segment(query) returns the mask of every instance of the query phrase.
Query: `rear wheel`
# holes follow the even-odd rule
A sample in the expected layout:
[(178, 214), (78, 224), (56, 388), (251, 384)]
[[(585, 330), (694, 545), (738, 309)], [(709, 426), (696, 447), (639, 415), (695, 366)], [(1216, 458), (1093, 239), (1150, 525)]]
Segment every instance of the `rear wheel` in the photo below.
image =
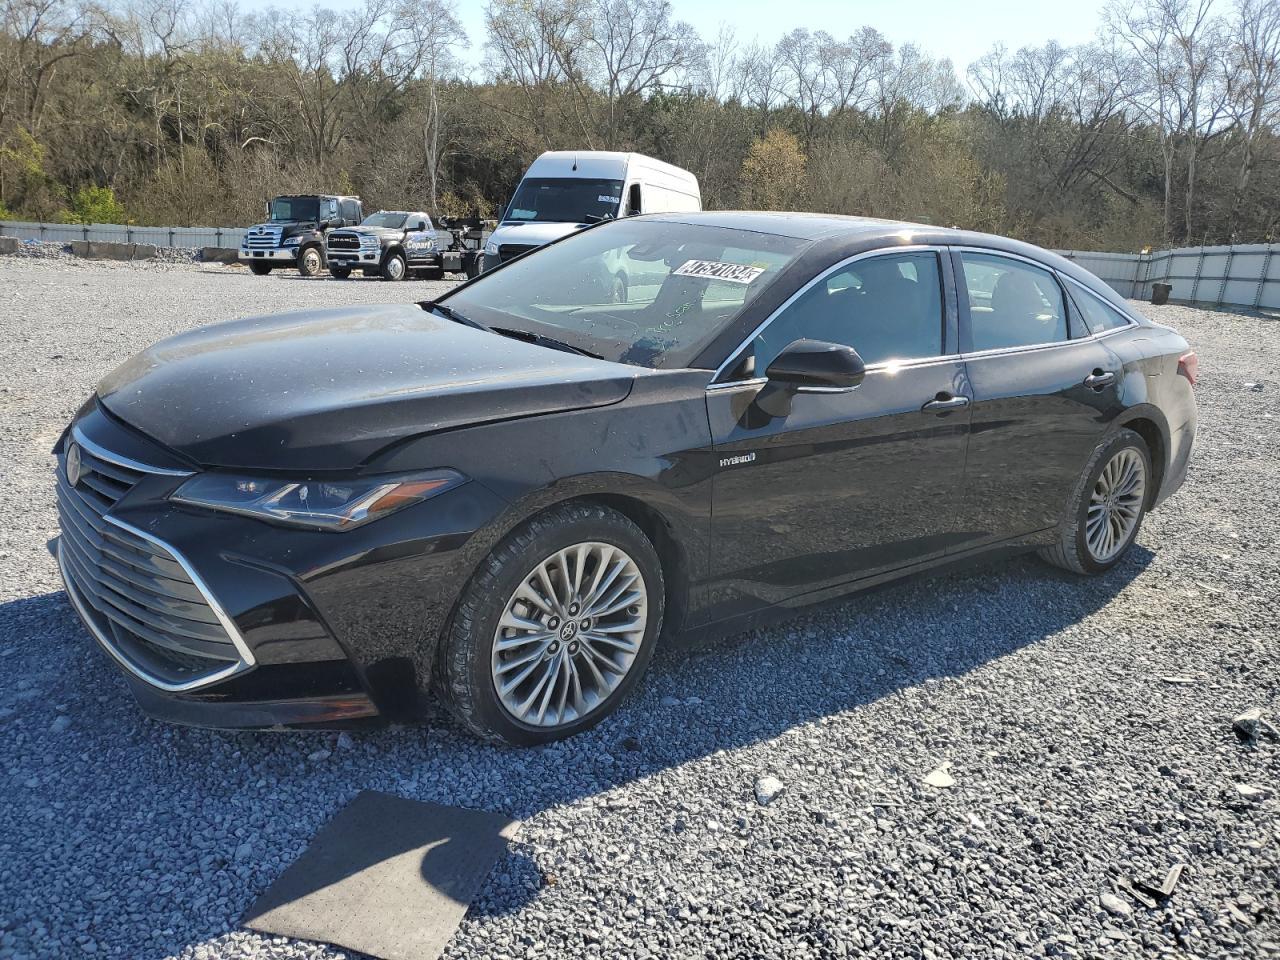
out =
[(335, 279), (340, 280), (344, 280), (348, 279), (351, 273), (351, 269), (347, 267), (340, 267), (334, 266), (330, 268), (330, 275)]
[(392, 253), (385, 260), (382, 267), (382, 276), (389, 281), (397, 281), (404, 280), (407, 274), (406, 260), (401, 253)]
[(1144, 440), (1134, 432), (1123, 429), (1097, 447), (1073, 491), (1055, 544), (1040, 551), (1042, 558), (1055, 565), (1081, 574), (1098, 574), (1110, 569), (1120, 561), (1136, 539), (1150, 499), (1152, 475), (1150, 455)]
[(462, 723), (478, 736), (522, 746), (560, 739), (592, 727), (617, 707), (639, 680), (651, 657), (664, 612), (664, 581), (659, 559), (647, 536), (632, 521), (611, 509), (591, 504), (569, 504), (535, 517), (496, 547), (482, 563), (468, 585), (442, 642), (436, 678), (442, 700)]
[(311, 245), (300, 250), (298, 256), (298, 269), (300, 274), (305, 277), (313, 277), (318, 275), (324, 267), (324, 259), (319, 247), (315, 245)]
[(264, 263), (255, 261), (250, 261), (249, 266), (251, 271), (254, 275), (263, 276), (270, 274), (272, 270), (272, 265), (268, 263)]

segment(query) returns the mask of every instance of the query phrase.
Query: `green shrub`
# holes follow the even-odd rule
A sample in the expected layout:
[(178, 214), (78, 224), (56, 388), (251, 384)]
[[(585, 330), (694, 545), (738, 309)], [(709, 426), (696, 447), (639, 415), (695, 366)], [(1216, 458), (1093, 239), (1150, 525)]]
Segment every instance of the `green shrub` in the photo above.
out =
[(69, 209), (62, 211), (60, 218), (62, 222), (87, 224), (96, 223), (108, 223), (121, 224), (130, 222), (123, 206), (116, 198), (113, 190), (109, 187), (90, 187), (80, 188), (71, 199)]

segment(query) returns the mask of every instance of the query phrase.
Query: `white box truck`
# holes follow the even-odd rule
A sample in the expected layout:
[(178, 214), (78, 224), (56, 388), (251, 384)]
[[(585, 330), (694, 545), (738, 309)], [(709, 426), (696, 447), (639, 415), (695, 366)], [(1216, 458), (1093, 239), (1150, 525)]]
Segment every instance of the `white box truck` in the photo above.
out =
[(670, 164), (636, 153), (596, 151), (551, 151), (541, 154), (528, 169), (485, 247), (483, 261), (486, 270), (595, 222), (641, 213), (697, 211), (702, 209), (698, 181), (692, 173)]

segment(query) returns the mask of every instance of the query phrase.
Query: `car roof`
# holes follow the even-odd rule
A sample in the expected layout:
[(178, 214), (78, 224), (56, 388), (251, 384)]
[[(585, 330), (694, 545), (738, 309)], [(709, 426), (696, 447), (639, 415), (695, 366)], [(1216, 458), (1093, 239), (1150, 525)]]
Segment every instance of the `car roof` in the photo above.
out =
[(762, 211), (704, 211), (700, 212), (647, 214), (644, 219), (742, 230), (791, 238), (814, 243), (827, 242), (863, 251), (909, 245), (941, 245), (977, 248), (1013, 254), (1029, 258), (1081, 282), (1114, 304), (1132, 312), (1121, 298), (1105, 281), (1057, 253), (1022, 241), (998, 235), (912, 222), (832, 214)]

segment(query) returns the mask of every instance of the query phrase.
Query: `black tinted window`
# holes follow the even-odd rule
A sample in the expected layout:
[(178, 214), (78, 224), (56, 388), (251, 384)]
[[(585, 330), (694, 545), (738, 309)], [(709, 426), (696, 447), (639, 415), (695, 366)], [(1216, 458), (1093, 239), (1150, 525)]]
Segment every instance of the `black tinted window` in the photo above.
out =
[(762, 375), (779, 352), (796, 339), (810, 339), (852, 346), (867, 363), (937, 356), (942, 352), (943, 311), (938, 260), (934, 253), (907, 253), (858, 260), (819, 281), (784, 310), (755, 340), (755, 375)]
[(969, 298), (972, 347), (976, 351), (1067, 341), (1066, 313), (1061, 289), (1051, 272), (1025, 262), (998, 256), (966, 252), (962, 254), (965, 281)]
[(1087, 291), (1082, 287), (1073, 285), (1072, 297), (1090, 332), (1096, 334), (1130, 325), (1133, 322), (1118, 310)]
[(341, 202), (341, 217), (349, 224), (354, 224), (360, 221), (360, 204), (354, 200), (345, 200)]

